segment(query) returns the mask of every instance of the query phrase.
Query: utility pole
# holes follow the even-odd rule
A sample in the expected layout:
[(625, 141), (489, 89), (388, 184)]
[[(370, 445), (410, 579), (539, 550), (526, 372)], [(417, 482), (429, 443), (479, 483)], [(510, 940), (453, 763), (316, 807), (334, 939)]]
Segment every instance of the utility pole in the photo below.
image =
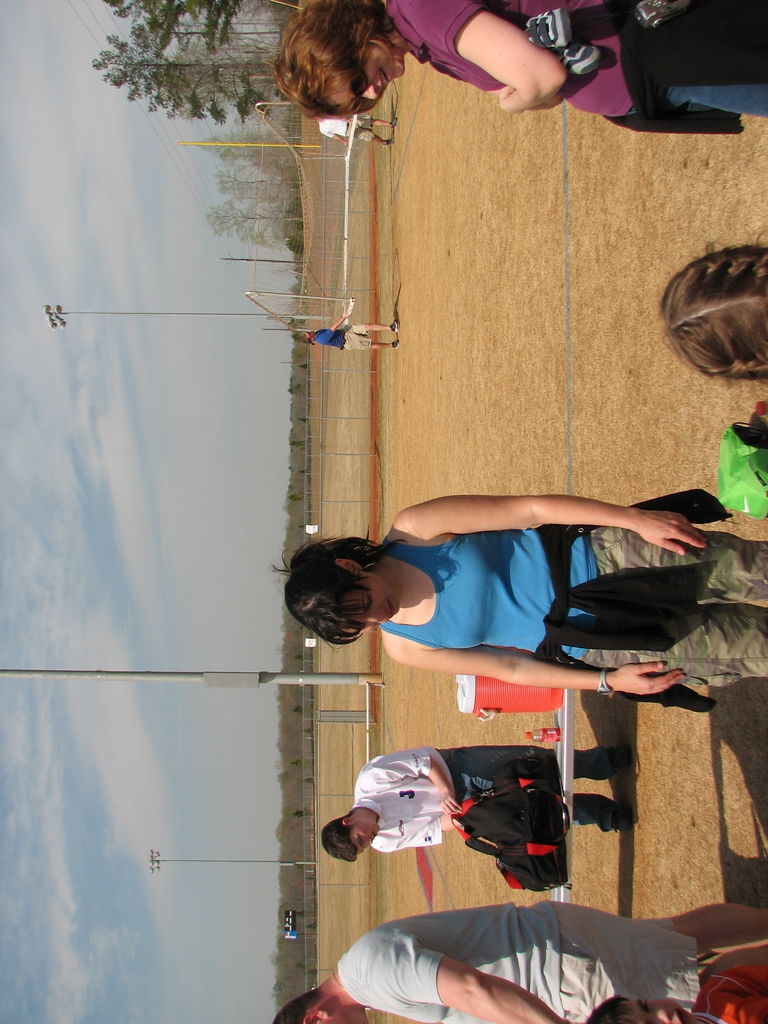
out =
[(150, 873), (159, 871), (163, 863), (203, 863), (230, 864), (234, 863), (243, 864), (273, 864), (282, 867), (315, 867), (316, 863), (312, 861), (284, 861), (276, 859), (241, 859), (219, 858), (163, 858), (159, 850), (150, 849), (149, 854)]
[(0, 678), (45, 679), (73, 680), (103, 682), (154, 682), (167, 683), (189, 682), (200, 683), (209, 687), (232, 688), (255, 688), (272, 683), (280, 685), (383, 685), (383, 676), (378, 673), (281, 673), (264, 671), (246, 672), (184, 672), (71, 670), (0, 669)]
[(65, 311), (61, 304), (52, 305), (46, 304), (43, 309), (51, 329), (67, 327), (66, 317), (77, 316), (137, 317), (163, 317), (167, 318), (188, 317), (252, 317), (263, 318), (269, 316), (269, 313), (247, 311), (239, 312), (157, 311), (115, 311), (97, 310), (81, 311), (75, 310)]

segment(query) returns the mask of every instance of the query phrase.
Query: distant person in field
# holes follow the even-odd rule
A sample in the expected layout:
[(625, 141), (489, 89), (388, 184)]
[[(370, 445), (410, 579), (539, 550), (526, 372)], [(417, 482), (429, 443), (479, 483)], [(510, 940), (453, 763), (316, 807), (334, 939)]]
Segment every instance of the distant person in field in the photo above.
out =
[[(492, 788), (494, 776), (505, 765), (515, 759), (542, 752), (541, 748), (529, 746), (476, 746), (442, 749), (425, 746), (377, 757), (364, 766), (356, 780), (353, 806), (347, 814), (326, 824), (321, 831), (322, 846), (330, 856), (350, 862), (369, 846), (380, 852), (392, 852), (410, 847), (437, 846), (445, 836), (456, 832), (451, 816), (462, 811), (462, 803)], [(605, 832), (631, 830), (633, 823), (632, 809), (601, 794), (574, 794), (574, 823), (583, 825), (596, 824)], [(574, 752), (574, 774), (576, 778), (609, 779), (632, 764), (632, 752), (627, 744)]]
[[(393, 144), (394, 140), (394, 130), (397, 122), (395, 117), (392, 121), (375, 118), (370, 114), (358, 114), (357, 119), (355, 137), (364, 142), (374, 142), (386, 146)], [(341, 117), (316, 117), (316, 122), (321, 133), (330, 139), (345, 142), (349, 135), (351, 127), (351, 118)], [(392, 133), (387, 139), (381, 137), (373, 130), (374, 126), (386, 126)]]
[(586, 1024), (764, 1024), (768, 1019), (768, 946), (760, 945), (723, 954), (701, 971), (701, 987), (690, 1011), (673, 999), (630, 999), (623, 996), (614, 996), (601, 1005), (590, 1016)]
[(695, 369), (708, 376), (750, 380), (768, 378), (768, 248), (748, 245), (723, 249), (704, 255), (688, 264), (669, 281), (661, 301), (661, 309), (667, 336), (675, 352)]
[(341, 330), (342, 326), (347, 319), (347, 315), (345, 311), (331, 327), (315, 331), (304, 332), (304, 337), (308, 345), (320, 345), (347, 351), (359, 351), (375, 349), (398, 348), (400, 343), (398, 338), (391, 342), (373, 341), (370, 337), (370, 332), (379, 332), (388, 331), (396, 334), (399, 330), (399, 322), (395, 319), (389, 325), (377, 324), (353, 324), (346, 330)]

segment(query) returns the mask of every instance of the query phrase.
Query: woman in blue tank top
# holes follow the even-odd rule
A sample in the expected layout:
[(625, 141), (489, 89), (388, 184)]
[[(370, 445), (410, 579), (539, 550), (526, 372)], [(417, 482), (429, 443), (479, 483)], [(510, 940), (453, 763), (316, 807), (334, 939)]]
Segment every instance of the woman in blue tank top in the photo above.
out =
[[(360, 538), (308, 542), (289, 561), (285, 594), (289, 611), (304, 625), (331, 643), (347, 644), (371, 629), (382, 629), (384, 650), (396, 661), (430, 671), (487, 675), (518, 684), (616, 692), (674, 704), (670, 688), (693, 710), (708, 710), (712, 702), (676, 685), (686, 674), (695, 682), (724, 684), (744, 675), (768, 675), (768, 611), (756, 602), (768, 602), (768, 545), (716, 532), (701, 533), (681, 514), (619, 506), (574, 496), (468, 496), (440, 497), (400, 511), (381, 546)], [(566, 635), (580, 642), (563, 643), (564, 661), (578, 659), (578, 668), (529, 656), (544, 642), (556, 595), (552, 564), (537, 527), (547, 524), (574, 525), (592, 523), (596, 528), (572, 542), (564, 570), (567, 604), (562, 617)], [(627, 633), (628, 595), (656, 625), (636, 646), (606, 642), (606, 636), (639, 637), (637, 630)], [(662, 608), (664, 588), (671, 581), (676, 591)], [(650, 589), (631, 591), (650, 582)]]

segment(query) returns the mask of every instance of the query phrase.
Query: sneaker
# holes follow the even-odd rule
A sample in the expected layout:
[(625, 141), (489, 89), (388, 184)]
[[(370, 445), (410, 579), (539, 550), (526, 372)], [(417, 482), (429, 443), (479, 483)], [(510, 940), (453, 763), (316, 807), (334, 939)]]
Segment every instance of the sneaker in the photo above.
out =
[(569, 15), (567, 10), (563, 8), (557, 8), (531, 18), (527, 21), (526, 28), (530, 41), (535, 45), (541, 48), (564, 48), (572, 41), (572, 33)]
[(632, 830), (634, 826), (634, 815), (632, 809), (629, 805), (621, 804), (616, 804), (611, 814), (611, 830), (619, 832), (627, 832)]
[(397, 333), (399, 330), (399, 321), (395, 317), (389, 326), (390, 332)]
[(617, 773), (630, 767), (633, 762), (633, 753), (629, 743), (607, 747), (607, 756), (611, 766), (615, 773)]
[(559, 54), (563, 65), (569, 73), (576, 75), (586, 75), (593, 71), (600, 65), (602, 57), (600, 50), (597, 46), (573, 42), (565, 47)]
[(391, 343), (391, 348), (395, 349), (399, 347), (400, 343), (400, 342), (399, 338)]

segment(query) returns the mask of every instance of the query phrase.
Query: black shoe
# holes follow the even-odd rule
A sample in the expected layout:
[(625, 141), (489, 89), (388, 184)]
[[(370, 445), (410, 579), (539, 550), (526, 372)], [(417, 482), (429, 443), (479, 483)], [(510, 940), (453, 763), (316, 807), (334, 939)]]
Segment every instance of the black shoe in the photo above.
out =
[(620, 772), (632, 766), (633, 762), (633, 753), (629, 744), (619, 744), (621, 745), (610, 746), (606, 748), (607, 756), (614, 773)]
[(397, 333), (399, 330), (399, 321), (396, 317), (389, 326), (390, 332)]
[(391, 343), (391, 348), (395, 349), (399, 347), (400, 343), (399, 338)]
[(632, 808), (628, 805), (624, 804), (616, 804), (611, 813), (611, 817), (610, 822), (612, 831), (623, 832), (627, 832), (632, 830), (634, 826), (634, 816)]

